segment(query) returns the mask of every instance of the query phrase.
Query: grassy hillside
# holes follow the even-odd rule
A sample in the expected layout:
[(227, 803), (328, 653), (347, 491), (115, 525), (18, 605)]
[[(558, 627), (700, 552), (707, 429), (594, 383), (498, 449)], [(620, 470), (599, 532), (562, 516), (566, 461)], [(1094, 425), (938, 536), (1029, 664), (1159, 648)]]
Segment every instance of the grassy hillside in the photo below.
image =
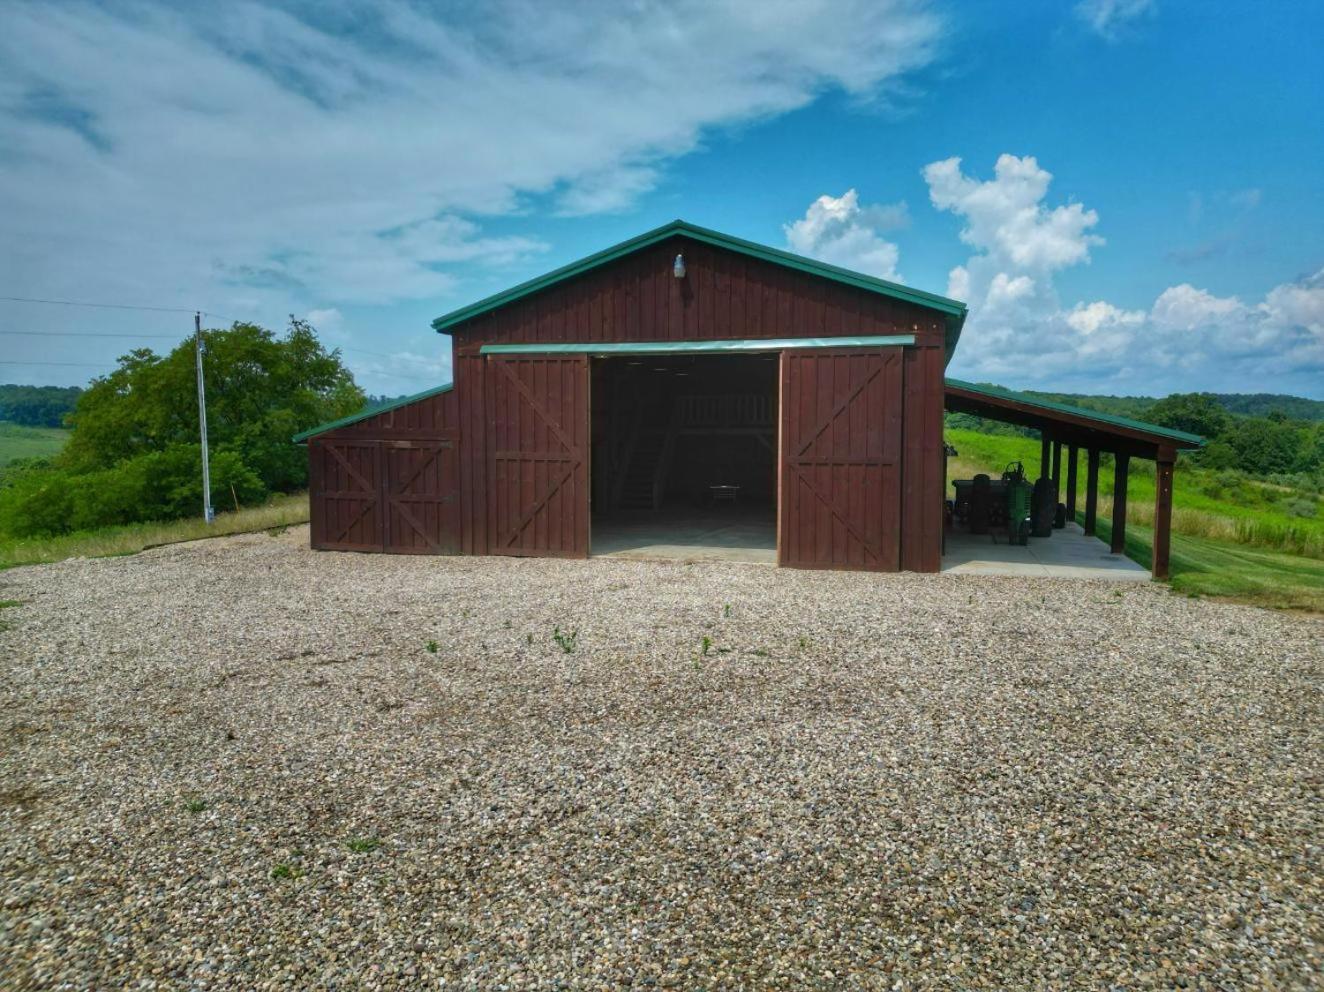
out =
[[(1174, 488), (1172, 567), (1174, 588), (1190, 592), (1231, 596), (1280, 607), (1324, 610), (1324, 517), (1317, 496), (1196, 467), (1178, 462)], [(1031, 479), (1038, 475), (1040, 451), (1038, 439), (947, 429), (946, 438), (960, 453), (949, 461), (949, 479), (968, 478), (980, 471), (996, 476), (1009, 461), (1022, 460)], [(1149, 528), (1153, 520), (1154, 482), (1153, 463), (1133, 458), (1128, 483), (1128, 554), (1144, 565), (1150, 564)], [(1106, 463), (1100, 469), (1100, 535), (1107, 537), (1112, 501), (1112, 467)], [(1085, 459), (1082, 451), (1078, 473), (1078, 511), (1083, 512)], [(1313, 507), (1314, 516), (1298, 515)]]
[(5, 421), (0, 421), (0, 469), (15, 460), (32, 457), (48, 457), (58, 453), (65, 443), (70, 433), (64, 428), (24, 426)]
[(307, 522), (309, 518), (308, 498), (306, 492), (274, 496), (266, 505), (217, 514), (213, 524), (208, 525), (198, 518), (152, 523), (132, 524), (52, 537), (20, 539), (0, 535), (0, 569), (61, 560), (73, 557), (102, 557), (135, 553), (149, 547), (220, 536), (280, 528)]

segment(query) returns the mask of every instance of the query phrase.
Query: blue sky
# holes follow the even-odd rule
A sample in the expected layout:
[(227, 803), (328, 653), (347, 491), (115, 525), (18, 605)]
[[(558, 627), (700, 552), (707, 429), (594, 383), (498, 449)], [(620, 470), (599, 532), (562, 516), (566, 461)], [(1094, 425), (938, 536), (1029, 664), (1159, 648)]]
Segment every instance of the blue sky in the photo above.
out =
[[(738, 2), (540, 5), (503, 0), (489, 4), (235, 4), (181, 13), (164, 4), (0, 3), (0, 258), (0, 295), (188, 307), (280, 328), (290, 312), (309, 317), (371, 392), (408, 393), (450, 377), (446, 342), (428, 329), (432, 317), (676, 217), (965, 299), (972, 313), (952, 373), (1021, 387), (1138, 394), (1194, 389), (1291, 392), (1324, 398), (1324, 127), (1324, 14), (1316, 3), (1201, 4), (1154, 0), (1086, 0), (1080, 3)], [(76, 383), (110, 368), (117, 354), (189, 327), (189, 316), (1, 303), (0, 381)]]

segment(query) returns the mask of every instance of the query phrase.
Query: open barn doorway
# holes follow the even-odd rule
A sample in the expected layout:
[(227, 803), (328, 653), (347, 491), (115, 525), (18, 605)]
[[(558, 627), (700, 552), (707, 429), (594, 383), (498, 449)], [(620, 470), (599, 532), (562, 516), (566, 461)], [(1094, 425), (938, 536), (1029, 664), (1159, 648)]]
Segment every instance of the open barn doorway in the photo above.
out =
[(592, 468), (592, 554), (622, 557), (732, 560), (776, 564), (778, 354), (753, 354), (622, 355), (593, 359), (591, 396)]

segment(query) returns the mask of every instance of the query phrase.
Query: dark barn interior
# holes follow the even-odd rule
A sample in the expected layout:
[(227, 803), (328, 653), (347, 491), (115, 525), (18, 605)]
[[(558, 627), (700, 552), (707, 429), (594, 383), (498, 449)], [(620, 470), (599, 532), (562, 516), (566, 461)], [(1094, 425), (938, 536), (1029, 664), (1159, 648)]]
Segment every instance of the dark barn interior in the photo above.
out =
[(752, 558), (774, 560), (776, 547), (778, 354), (622, 355), (592, 360), (592, 529), (594, 553), (627, 554), (660, 547), (746, 549)]

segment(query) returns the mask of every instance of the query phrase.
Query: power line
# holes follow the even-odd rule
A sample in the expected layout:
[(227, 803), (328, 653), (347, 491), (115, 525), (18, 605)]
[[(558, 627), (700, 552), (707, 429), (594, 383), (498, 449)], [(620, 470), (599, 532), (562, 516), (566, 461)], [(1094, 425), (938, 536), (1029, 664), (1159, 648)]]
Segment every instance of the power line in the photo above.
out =
[(33, 304), (54, 305), (168, 313), (196, 313), (229, 321), (234, 324), (239, 321), (214, 312), (199, 309), (142, 305), (129, 305), (88, 301), (78, 301), (0, 296), (0, 301)]
[(58, 362), (26, 361), (6, 361), (0, 360), (0, 365), (9, 366), (53, 366), (76, 367), (93, 367), (102, 368), (109, 364), (108, 362), (94, 363)]
[(125, 333), (70, 332), (4, 331), (0, 331), (0, 335), (14, 336), (56, 337), (123, 338), (141, 338), (182, 340), (181, 335)]
[(194, 314), (197, 308), (187, 308), (129, 305), (93, 302), (12, 297), (2, 296), (0, 301), (39, 304), (130, 310)]

